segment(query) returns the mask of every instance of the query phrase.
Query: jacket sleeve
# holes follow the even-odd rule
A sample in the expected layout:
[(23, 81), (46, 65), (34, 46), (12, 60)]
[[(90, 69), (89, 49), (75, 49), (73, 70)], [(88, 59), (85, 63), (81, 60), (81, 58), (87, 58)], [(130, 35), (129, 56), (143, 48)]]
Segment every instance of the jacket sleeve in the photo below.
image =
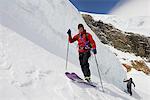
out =
[(128, 82), (130, 80), (125, 80), (122, 82)]
[(78, 41), (78, 34), (76, 35), (72, 38), (72, 36), (69, 36), (69, 42), (72, 43), (76, 41), (77, 39)]
[(88, 34), (88, 38), (91, 45), (92, 49), (96, 49), (96, 44), (94, 40), (93, 39), (92, 35), (90, 34)]
[(135, 88), (135, 85), (133, 81), (132, 83), (134, 86)]

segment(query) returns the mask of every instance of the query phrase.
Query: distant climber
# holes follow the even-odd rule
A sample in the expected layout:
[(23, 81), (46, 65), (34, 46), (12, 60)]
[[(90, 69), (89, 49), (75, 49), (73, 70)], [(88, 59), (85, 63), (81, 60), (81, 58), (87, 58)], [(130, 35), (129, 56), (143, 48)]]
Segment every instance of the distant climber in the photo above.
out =
[(86, 31), (84, 28), (83, 24), (79, 24), (78, 26), (78, 30), (79, 30), (78, 34), (77, 34), (72, 38), (71, 32), (70, 28), (67, 33), (69, 37), (69, 42), (72, 43), (76, 41), (78, 41), (78, 47), (79, 57), (80, 65), (86, 81), (90, 82), (91, 78), (90, 79), (91, 73), (89, 67), (89, 65), (88, 60), (91, 55), (91, 52), (90, 51), (92, 50), (94, 54), (97, 54), (96, 45), (94, 40), (93, 39), (91, 34), (87, 32)]
[(129, 94), (130, 92), (130, 96), (132, 96), (132, 84), (133, 84), (135, 88), (135, 85), (131, 77), (129, 80), (125, 80), (122, 82), (127, 82), (127, 90)]

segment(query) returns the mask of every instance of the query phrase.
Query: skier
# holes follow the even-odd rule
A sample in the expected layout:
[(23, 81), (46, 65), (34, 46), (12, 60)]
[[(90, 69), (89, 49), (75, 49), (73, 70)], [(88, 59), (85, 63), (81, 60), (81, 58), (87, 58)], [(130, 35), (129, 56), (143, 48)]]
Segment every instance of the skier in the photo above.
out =
[(122, 82), (127, 82), (127, 90), (129, 94), (130, 92), (130, 96), (132, 96), (132, 84), (133, 84), (135, 88), (135, 85), (131, 77), (129, 80), (125, 80)]
[(67, 33), (69, 37), (69, 42), (72, 43), (76, 41), (78, 41), (78, 47), (79, 57), (80, 65), (86, 81), (89, 82), (91, 81), (90, 78), (91, 80), (90, 75), (91, 77), (91, 72), (90, 72), (88, 60), (91, 55), (91, 52), (90, 51), (92, 50), (94, 54), (97, 54), (96, 45), (94, 40), (93, 39), (91, 34), (87, 32), (86, 31), (84, 28), (83, 24), (78, 24), (78, 29), (79, 31), (77, 35), (76, 35), (72, 38), (71, 32), (70, 28)]

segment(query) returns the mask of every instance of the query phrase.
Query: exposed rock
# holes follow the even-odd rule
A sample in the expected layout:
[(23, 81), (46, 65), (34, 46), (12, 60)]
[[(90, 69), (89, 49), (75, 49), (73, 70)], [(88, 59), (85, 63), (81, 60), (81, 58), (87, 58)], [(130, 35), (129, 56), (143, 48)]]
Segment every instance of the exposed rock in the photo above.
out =
[(148, 75), (150, 75), (150, 69), (146, 64), (144, 61), (140, 60), (140, 61), (135, 60), (131, 62), (132, 66), (132, 68), (137, 69), (135, 70), (141, 71)]
[(131, 71), (132, 66), (131, 66), (127, 64), (122, 64), (127, 70), (127, 72)]
[(137, 71), (141, 71), (145, 73), (146, 75), (150, 75), (150, 69), (146, 64), (144, 61), (140, 60), (141, 61), (133, 60), (135, 61), (131, 61), (131, 65), (126, 64), (122, 64), (127, 70), (127, 72), (131, 71), (132, 68), (136, 69)]
[(138, 34), (136, 34), (129, 32), (124, 32), (114, 27), (113, 25), (104, 23), (100, 20), (98, 21), (94, 21), (94, 18), (93, 20), (92, 16), (85, 14), (83, 14), (83, 17), (85, 21), (88, 25), (96, 34), (98, 36), (102, 43), (114, 46), (115, 48), (124, 52), (128, 52), (133, 53), (138, 56), (145, 57), (148, 59), (150, 59), (150, 37), (146, 37)]

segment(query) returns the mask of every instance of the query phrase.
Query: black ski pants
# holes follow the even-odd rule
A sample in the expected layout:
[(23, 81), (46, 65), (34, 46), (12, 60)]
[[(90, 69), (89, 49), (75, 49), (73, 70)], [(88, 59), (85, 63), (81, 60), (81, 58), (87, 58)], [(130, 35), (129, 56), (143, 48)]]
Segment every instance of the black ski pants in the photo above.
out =
[(91, 76), (91, 72), (90, 72), (88, 60), (91, 55), (90, 51), (86, 51), (88, 52), (80, 53), (79, 54), (79, 59), (81, 68), (84, 75), (84, 77), (90, 77)]
[(131, 86), (127, 86), (127, 90), (130, 95), (132, 96), (132, 93)]

